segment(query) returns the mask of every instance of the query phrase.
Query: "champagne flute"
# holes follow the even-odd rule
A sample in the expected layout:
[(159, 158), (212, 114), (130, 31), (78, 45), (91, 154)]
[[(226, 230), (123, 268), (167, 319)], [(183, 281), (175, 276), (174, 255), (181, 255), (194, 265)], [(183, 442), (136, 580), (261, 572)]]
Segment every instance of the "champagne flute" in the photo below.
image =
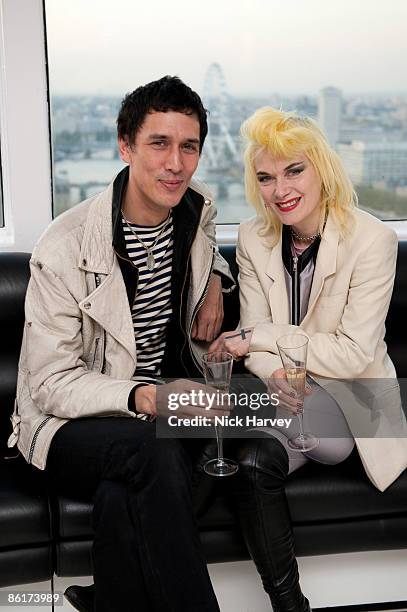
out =
[(316, 447), (319, 443), (319, 439), (310, 432), (304, 432), (303, 417), (303, 406), (305, 393), (306, 375), (306, 367), (308, 343), (308, 339), (305, 335), (299, 334), (288, 334), (277, 339), (277, 345), (285, 372), (288, 384), (292, 387), (296, 394), (296, 398), (302, 403), (302, 406), (297, 414), (300, 432), (299, 435), (288, 439), (287, 444), (292, 450), (302, 452), (308, 451)]
[[(228, 392), (229, 390), (233, 365), (233, 356), (229, 353), (220, 351), (204, 354), (202, 358), (204, 374), (206, 384), (222, 392)], [(204, 470), (207, 474), (220, 477), (232, 475), (238, 471), (238, 465), (234, 460), (223, 458), (223, 440), (221, 426), (215, 424), (215, 428), (217, 444), (217, 458), (208, 461), (204, 466)]]

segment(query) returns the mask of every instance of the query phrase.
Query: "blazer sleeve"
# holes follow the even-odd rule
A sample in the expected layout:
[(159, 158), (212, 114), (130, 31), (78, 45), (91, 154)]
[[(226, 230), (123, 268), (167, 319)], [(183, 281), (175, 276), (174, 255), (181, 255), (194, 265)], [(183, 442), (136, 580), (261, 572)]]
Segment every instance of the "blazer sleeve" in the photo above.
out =
[[(244, 249), (240, 246), (241, 278), (241, 304), (243, 324), (255, 325), (250, 346), (250, 354), (247, 365), (251, 370), (250, 364), (253, 354), (269, 352), (277, 356), (278, 351), (276, 342), (283, 334), (299, 332), (308, 336), (309, 342), (307, 363), (309, 372), (319, 376), (335, 378), (348, 378), (360, 376), (374, 359), (378, 344), (383, 338), (385, 330), (385, 323), (394, 284), (398, 241), (394, 231), (383, 226), (360, 251), (352, 272), (346, 303), (338, 326), (334, 333), (321, 330), (309, 335), (301, 326), (274, 324), (270, 319), (266, 320), (268, 303), (255, 278), (255, 270), (251, 269), (248, 256), (244, 257)], [(278, 357), (276, 362), (280, 368), (281, 363)], [(257, 363), (256, 356), (252, 362)]]

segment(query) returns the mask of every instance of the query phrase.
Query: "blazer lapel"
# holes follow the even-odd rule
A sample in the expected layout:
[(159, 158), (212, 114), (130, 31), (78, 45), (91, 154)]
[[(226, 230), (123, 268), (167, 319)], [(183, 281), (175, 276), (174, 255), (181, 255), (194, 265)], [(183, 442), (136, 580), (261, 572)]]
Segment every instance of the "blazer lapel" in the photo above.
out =
[(288, 324), (290, 315), (289, 312), (289, 305), (283, 260), (282, 259), (282, 237), (280, 234), (279, 242), (272, 248), (265, 272), (272, 282), (269, 292), (269, 301), (272, 314), (273, 323), (280, 324)]
[(321, 292), (326, 278), (336, 273), (337, 263), (337, 257), (339, 238), (339, 232), (334, 223), (330, 215), (327, 220), (325, 229), (321, 239), (315, 266), (307, 313), (302, 323), (303, 324), (311, 314)]

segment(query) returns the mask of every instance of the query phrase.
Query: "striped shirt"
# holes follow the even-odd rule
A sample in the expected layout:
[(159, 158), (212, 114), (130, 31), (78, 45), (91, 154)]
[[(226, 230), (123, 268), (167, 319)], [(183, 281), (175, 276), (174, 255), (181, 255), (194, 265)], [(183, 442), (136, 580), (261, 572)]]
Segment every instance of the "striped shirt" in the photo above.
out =
[[(139, 278), (135, 297), (132, 309), (132, 317), (137, 350), (137, 366), (133, 378), (136, 382), (156, 383), (161, 373), (161, 363), (164, 355), (167, 326), (172, 313), (171, 298), (171, 285), (173, 242), (173, 223), (171, 213), (169, 217), (157, 226), (145, 226), (128, 223), (122, 218), (123, 228), (127, 251), (129, 258), (138, 269)], [(147, 251), (131, 230), (132, 228), (145, 245), (151, 247), (157, 241), (152, 250), (155, 259), (153, 269), (149, 270), (147, 266)]]

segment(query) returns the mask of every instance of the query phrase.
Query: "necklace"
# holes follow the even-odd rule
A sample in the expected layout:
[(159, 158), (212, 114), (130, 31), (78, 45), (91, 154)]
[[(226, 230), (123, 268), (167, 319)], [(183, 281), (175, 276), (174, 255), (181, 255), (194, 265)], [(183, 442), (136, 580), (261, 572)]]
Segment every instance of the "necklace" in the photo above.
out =
[(298, 240), (304, 242), (311, 242), (322, 235), (318, 232), (312, 235), (308, 236), (301, 235), (296, 233), (291, 226), (291, 232), (293, 237)]
[(158, 240), (168, 225), (171, 219), (171, 210), (165, 223), (156, 237), (153, 243), (149, 246), (144, 243), (137, 234), (125, 216), (121, 209), (122, 217), (127, 226), (146, 251), (147, 255), (146, 266), (149, 271), (153, 270), (155, 266), (155, 259), (154, 255), (153, 250)]

